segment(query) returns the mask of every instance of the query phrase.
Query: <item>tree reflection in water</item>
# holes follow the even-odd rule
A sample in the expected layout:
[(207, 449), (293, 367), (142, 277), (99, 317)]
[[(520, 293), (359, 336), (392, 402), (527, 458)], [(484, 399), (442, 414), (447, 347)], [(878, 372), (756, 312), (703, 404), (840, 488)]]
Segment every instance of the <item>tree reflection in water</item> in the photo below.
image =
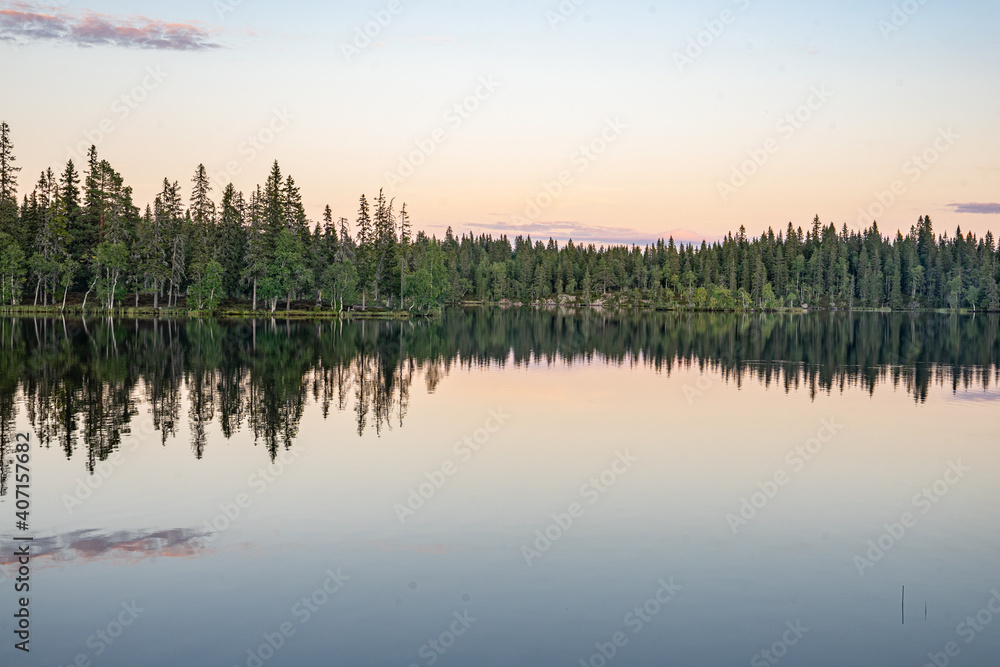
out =
[(82, 448), (88, 470), (112, 454), (146, 414), (163, 443), (173, 436), (186, 410), (194, 455), (200, 459), (208, 445), (206, 427), (216, 420), (225, 438), (246, 425), (273, 459), (279, 449), (291, 447), (310, 398), (327, 417), (332, 406), (339, 411), (354, 410), (357, 435), (403, 426), (414, 378), (422, 377), (431, 393), (455, 365), (464, 368), (529, 364), (634, 363), (668, 375), (677, 365), (716, 373), (737, 386), (748, 380), (815, 393), (854, 386), (870, 391), (887, 382), (923, 403), (932, 384), (988, 388), (998, 380), (998, 314), (965, 315), (826, 312), (795, 314), (670, 313), (522, 308), (449, 308), (439, 319), (402, 321), (174, 320), (83, 320), (24, 318), (0, 320), (0, 490), (5, 494), (17, 411), (24, 409), (40, 446), (61, 448), (69, 458)]

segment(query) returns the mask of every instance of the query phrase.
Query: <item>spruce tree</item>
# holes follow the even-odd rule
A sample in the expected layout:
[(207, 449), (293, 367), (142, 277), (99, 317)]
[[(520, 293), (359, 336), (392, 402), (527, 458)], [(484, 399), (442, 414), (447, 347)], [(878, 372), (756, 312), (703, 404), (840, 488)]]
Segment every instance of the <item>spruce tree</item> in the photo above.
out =
[(411, 226), (405, 202), (401, 208), (399, 217), (400, 225), (399, 243), (400, 261), (400, 309), (404, 309), (403, 296), (405, 293), (405, 280), (407, 255), (410, 242)]
[(5, 122), (0, 122), (0, 235), (5, 235), (13, 239), (19, 239), (18, 222), (17, 175), (21, 168), (15, 165), (16, 160), (10, 135), (9, 125)]
[(237, 192), (233, 184), (229, 182), (223, 192), (218, 229), (218, 240), (217, 257), (222, 269), (222, 291), (231, 298), (238, 296), (243, 278), (243, 268), (246, 260), (248, 235), (244, 219), (245, 205), (242, 193)]
[(93, 253), (100, 239), (100, 234), (104, 219), (104, 195), (102, 178), (103, 174), (95, 145), (88, 150), (87, 163), (87, 170), (84, 177), (83, 190), (83, 200), (78, 225), (74, 228), (73, 251), (74, 256), (85, 268), (85, 272), (91, 261)]
[(189, 208), (190, 224), (187, 233), (190, 243), (190, 258), (189, 275), (191, 282), (190, 289), (194, 290), (200, 309), (204, 304), (204, 295), (208, 292), (215, 292), (214, 285), (210, 287), (205, 284), (209, 266), (216, 258), (218, 250), (218, 242), (215, 215), (215, 205), (210, 196), (211, 184), (203, 164), (199, 164), (192, 179), (192, 191)]
[(357, 231), (357, 247), (356, 254), (359, 285), (362, 292), (362, 311), (366, 308), (367, 293), (371, 290), (375, 275), (374, 266), (374, 230), (373, 232), (369, 204), (364, 194), (360, 196), (358, 216), (356, 221)]

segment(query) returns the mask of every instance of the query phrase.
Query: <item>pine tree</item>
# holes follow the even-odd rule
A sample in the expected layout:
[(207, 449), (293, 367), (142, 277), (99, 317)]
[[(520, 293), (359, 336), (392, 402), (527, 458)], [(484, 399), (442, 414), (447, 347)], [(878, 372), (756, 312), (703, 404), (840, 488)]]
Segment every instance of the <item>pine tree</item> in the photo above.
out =
[(397, 265), (395, 254), (397, 249), (397, 242), (395, 232), (395, 216), (393, 212), (393, 202), (386, 199), (381, 189), (375, 203), (375, 211), (373, 223), (372, 256), (374, 274), (372, 278), (375, 300), (379, 301), (381, 295), (385, 296), (393, 290), (398, 283), (392, 275)]
[(264, 221), (268, 234), (272, 238), (272, 242), (276, 240), (278, 232), (285, 227), (285, 219), (284, 184), (279, 164), (275, 159), (265, 184), (263, 193)]
[(399, 219), (400, 225), (399, 243), (400, 247), (400, 309), (404, 309), (403, 296), (405, 293), (405, 277), (406, 271), (407, 253), (410, 242), (411, 226), (405, 203), (401, 207)]
[(305, 266), (305, 259), (301, 252), (301, 245), (298, 241), (296, 234), (290, 229), (281, 229), (278, 235), (274, 251), (268, 262), (266, 269), (265, 295), (270, 301), (270, 310), (274, 313), (280, 296), (286, 296), (286, 311), (290, 309), (290, 295), (299, 283)]
[(337, 261), (342, 262), (346, 260), (353, 260), (355, 246), (350, 232), (349, 221), (345, 216), (338, 219), (339, 228), (337, 254)]
[(27, 262), (24, 248), (26, 244), (20, 229), (19, 214), (17, 198), (17, 173), (21, 169), (15, 165), (16, 159), (13, 152), (9, 126), (3, 121), (0, 125), (0, 302), (14, 304), (19, 303), (27, 271)]
[(182, 208), (179, 184), (175, 181), (172, 185), (171, 192), (173, 199), (170, 208), (177, 213), (170, 219), (171, 225), (169, 229), (169, 277), (168, 306), (175, 307), (186, 275), (186, 269), (188, 245), (188, 231), (190, 227), (190, 214), (181, 215)]
[(150, 252), (153, 221), (152, 207), (148, 203), (143, 214), (137, 221), (133, 236), (135, 240), (130, 257), (130, 261), (134, 268), (132, 285), (134, 289), (134, 304), (137, 309), (140, 304), (140, 294), (148, 284), (149, 277), (147, 273), (148, 263), (148, 256)]
[[(152, 290), (155, 308), (159, 308), (159, 299), (168, 282), (175, 278), (174, 255), (176, 243), (174, 238), (180, 225), (181, 204), (176, 181), (173, 185), (164, 177), (161, 192), (156, 196), (151, 217), (146, 221), (147, 229), (143, 237), (145, 249), (143, 271)], [(168, 292), (168, 306), (170, 305)]]
[(235, 298), (239, 293), (239, 288), (243, 278), (242, 274), (247, 252), (247, 232), (244, 219), (245, 205), (242, 193), (238, 193), (233, 184), (229, 183), (223, 192), (218, 231), (218, 240), (217, 257), (222, 269), (222, 291), (231, 298)]
[[(269, 232), (267, 218), (267, 207), (263, 191), (259, 186), (251, 196), (249, 211), (249, 224), (246, 249), (245, 280), (251, 285), (252, 303), (253, 310), (257, 310), (258, 296), (258, 289), (267, 278), (265, 269), (269, 254)], [(260, 294), (266, 298), (270, 298), (269, 294)]]
[(133, 204), (131, 187), (125, 186), (122, 176), (113, 169), (109, 163), (102, 161), (100, 167), (102, 174), (102, 181), (105, 185), (105, 217), (101, 240), (95, 250), (94, 273), (99, 276), (98, 283), (98, 297), (108, 310), (113, 310), (117, 300), (122, 294), (131, 276), (129, 262), (134, 231), (139, 213)]
[(60, 179), (60, 192), (68, 219), (70, 225), (74, 224), (80, 213), (80, 194), (79, 190), (80, 178), (72, 159), (68, 160)]
[(51, 167), (41, 174), (32, 197), (37, 201), (37, 228), (31, 237), (33, 241), (32, 253), (29, 262), (36, 281), (34, 300), (36, 306), (41, 295), (42, 305), (48, 305), (51, 283), (53, 304), (55, 300), (54, 289), (63, 259), (66, 233), (64, 228), (65, 218), (60, 215), (60, 200), (58, 183)]
[(284, 221), (284, 229), (290, 232), (291, 236), (283, 241), (282, 258), (279, 263), (290, 271), (289, 275), (280, 281), (283, 284), (286, 298), (286, 310), (290, 310), (291, 297), (311, 282), (311, 274), (309, 263), (305, 260), (310, 254), (311, 235), (300, 192), (290, 174), (284, 182), (281, 194), (282, 213)]
[(333, 215), (330, 206), (326, 205), (324, 209), (322, 225), (317, 225), (313, 234), (311, 258), (312, 262), (311, 271), (313, 278), (317, 302), (317, 306), (322, 306), (324, 290), (328, 295), (332, 294), (330, 287), (332, 273), (336, 260), (339, 242), (337, 228), (333, 220)]
[(0, 122), (0, 239), (4, 236), (19, 240), (17, 188), (17, 174), (21, 169), (15, 165), (16, 160), (10, 135), (10, 128), (6, 122)]
[(84, 178), (83, 202), (78, 224), (74, 230), (73, 252), (75, 257), (85, 268), (90, 265), (93, 252), (100, 240), (100, 235), (104, 220), (104, 186), (102, 180), (103, 174), (95, 145), (88, 150), (88, 168)]
[(277, 248), (279, 237), (288, 227), (285, 185), (278, 162), (274, 160), (258, 204), (261, 208), (263, 233), (259, 244), (254, 243), (253, 251), (260, 273), (257, 286), (261, 296), (267, 301), (272, 312), (276, 309), (277, 301), (281, 296), (291, 297), (282, 291), (289, 283), (281, 273), (280, 262), (277, 257)]
[(205, 294), (210, 293), (221, 292), (221, 286), (217, 289), (214, 284), (210, 287), (205, 284), (210, 263), (216, 260), (218, 249), (218, 236), (215, 221), (215, 205), (210, 196), (211, 184), (203, 164), (199, 164), (192, 179), (193, 184), (189, 207), (190, 225), (187, 235), (190, 241), (190, 261), (189, 274), (191, 281), (190, 289), (194, 291), (200, 309), (204, 306)]
[[(69, 272), (70, 285), (72, 285), (79, 272), (82, 255), (79, 248), (78, 240), (81, 236), (79, 228), (81, 212), (79, 187), (80, 183), (80, 177), (71, 158), (67, 163), (60, 178), (61, 200), (61, 212), (65, 219), (65, 226), (68, 236), (66, 241), (70, 264), (66, 265), (65, 269)], [(68, 287), (64, 291), (64, 304)]]
[[(193, 186), (190, 202), (190, 209), (193, 222), (198, 225), (207, 227), (214, 226), (215, 220), (215, 205), (210, 196), (212, 187), (204, 164), (199, 164), (192, 179)], [(208, 238), (207, 242), (211, 242), (215, 239)]]
[(359, 285), (362, 292), (362, 310), (366, 309), (366, 299), (368, 291), (372, 289), (375, 276), (374, 249), (374, 232), (371, 219), (369, 205), (366, 198), (363, 194), (359, 202), (358, 216), (356, 221), (357, 231), (357, 247), (356, 254)]

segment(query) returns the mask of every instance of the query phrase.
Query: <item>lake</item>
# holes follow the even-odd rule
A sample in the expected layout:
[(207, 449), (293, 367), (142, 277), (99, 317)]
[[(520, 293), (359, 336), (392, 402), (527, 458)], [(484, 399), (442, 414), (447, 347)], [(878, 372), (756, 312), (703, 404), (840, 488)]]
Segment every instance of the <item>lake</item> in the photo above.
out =
[[(437, 319), (404, 322), (0, 319), (0, 423), (4, 462), (0, 493), (0, 663), (7, 665), (207, 665), (256, 667), (320, 665), (986, 665), (1000, 654), (1000, 316), (885, 313), (727, 314), (509, 308), (449, 308)], [(30, 655), (15, 650), (18, 568), (14, 536), (31, 536)], [(16, 530), (16, 433), (30, 437), (30, 529)]]

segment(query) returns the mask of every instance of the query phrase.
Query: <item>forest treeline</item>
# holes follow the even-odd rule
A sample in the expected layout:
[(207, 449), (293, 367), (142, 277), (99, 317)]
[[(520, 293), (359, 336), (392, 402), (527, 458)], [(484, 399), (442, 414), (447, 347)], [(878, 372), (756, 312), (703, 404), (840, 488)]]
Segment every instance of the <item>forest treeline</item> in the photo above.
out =
[[(81, 456), (91, 472), (129, 437), (158, 445), (176, 437), (186, 423), (193, 455), (202, 457), (214, 422), (226, 439), (245, 427), (272, 457), (295, 442), (306, 410), (318, 410), (325, 419), (333, 410), (351, 413), (357, 435), (404, 426), (414, 384), (420, 381), (430, 393), (454, 370), (512, 365), (596, 363), (640, 367), (669, 377), (674, 369), (695, 367), (739, 386), (750, 381), (812, 395), (856, 386), (872, 393), (878, 385), (891, 385), (922, 403), (934, 384), (988, 398), (1000, 377), (1000, 314), (973, 314), (819, 312), (807, 314), (654, 312), (522, 307), (496, 308), (448, 307), (440, 317), (404, 321), (177, 318), (0, 318), (0, 462), (8, 462), (18, 423), (26, 417), (41, 446), (61, 449), (67, 457)], [(683, 411), (687, 404), (683, 386), (664, 385), (664, 411)], [(8, 471), (0, 464), (0, 496)], [(340, 443), (348, 434), (330, 436)]]
[(930, 216), (921, 216), (907, 232), (884, 237), (876, 223), (859, 233), (815, 218), (805, 230), (791, 225), (749, 238), (744, 227), (711, 244), (676, 244), (672, 238), (642, 247), (532, 241), (531, 236), (454, 235), (449, 227), (442, 240), (412, 229), (408, 211), (381, 193), (370, 199), (362, 194), (354, 219), (335, 217), (328, 205), (317, 223), (307, 219), (299, 186), (274, 161), (264, 185), (244, 194), (228, 183), (217, 200), (204, 165), (197, 166), (189, 189), (165, 178), (153, 202), (140, 209), (121, 175), (91, 147), (81, 168), (70, 159), (60, 174), (45, 169), (31, 191), (18, 197), (18, 170), (8, 125), (0, 123), (0, 304), (66, 307), (69, 294), (83, 295), (83, 306), (112, 311), (128, 306), (177, 307), (181, 298), (187, 310), (210, 311), (235, 302), (271, 312), (304, 300), (319, 309), (374, 306), (425, 312), (459, 300), (530, 303), (550, 300), (713, 310), (769, 309), (805, 306), (824, 308), (934, 308), (1000, 310), (1000, 251), (991, 232), (980, 238), (971, 233), (936, 234)]

